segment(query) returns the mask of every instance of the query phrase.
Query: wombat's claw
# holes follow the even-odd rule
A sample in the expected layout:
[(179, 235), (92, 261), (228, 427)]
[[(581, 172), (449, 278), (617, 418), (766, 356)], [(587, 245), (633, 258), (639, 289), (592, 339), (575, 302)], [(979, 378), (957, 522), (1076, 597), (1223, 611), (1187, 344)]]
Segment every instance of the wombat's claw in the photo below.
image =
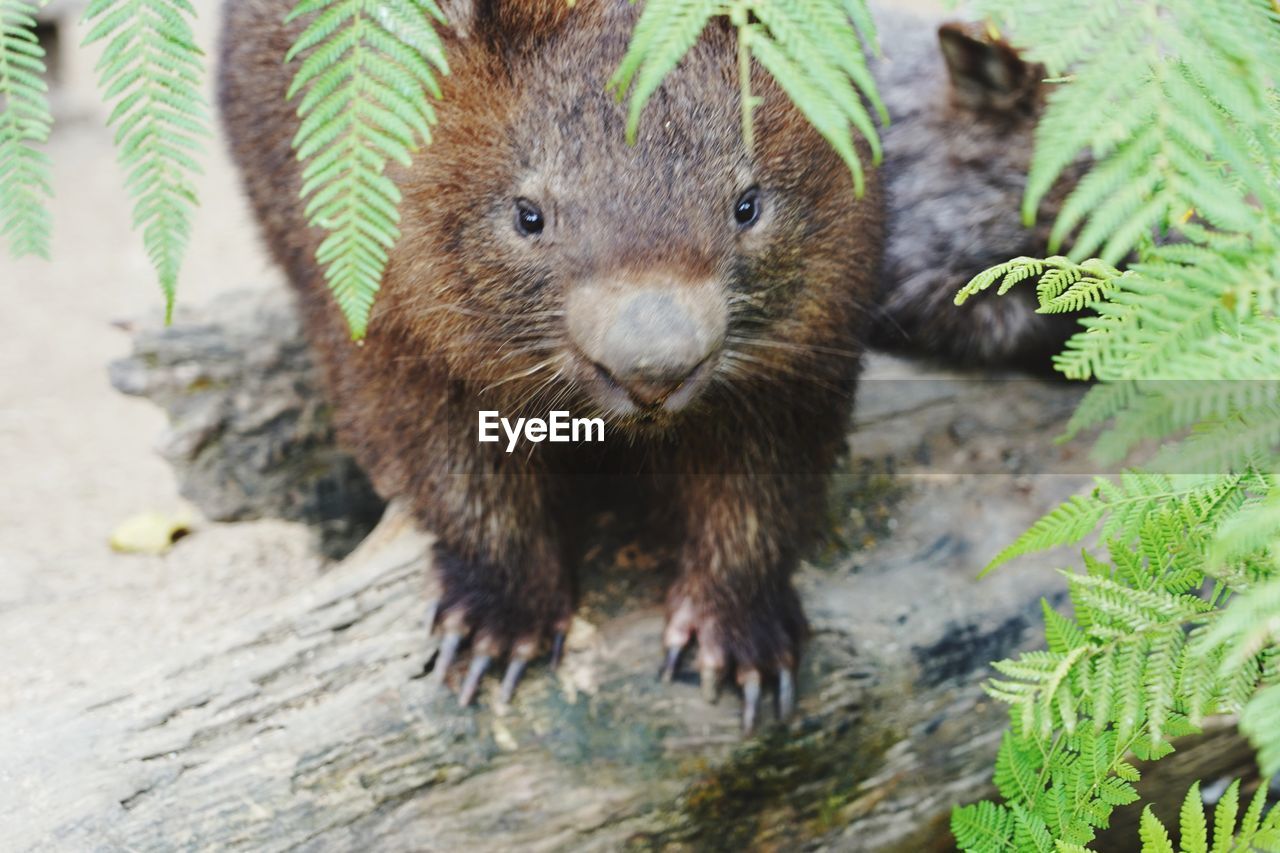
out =
[[(502, 705), (509, 705), (529, 663), (538, 655), (539, 641), (528, 636), (511, 642), (484, 631), (475, 634), (463, 616), (455, 612), (442, 620), (443, 634), (430, 678), (436, 685), (445, 685), (450, 669), (458, 660), (461, 647), (466, 637), (472, 636), (471, 658), (457, 694), (460, 706), (467, 707), (473, 703), (483, 680), (495, 659), (507, 658), (507, 665), (499, 688), (499, 700)], [(559, 630), (552, 639), (552, 666), (563, 651), (564, 632)], [(434, 625), (435, 613), (430, 620)]]
[(481, 679), (491, 663), (492, 658), (488, 655), (477, 655), (472, 659), (459, 694), (459, 704), (465, 707), (470, 705), (478, 688)]
[(778, 711), (779, 719), (784, 721), (788, 719), (794, 714), (796, 705), (796, 692), (794, 674), (790, 669), (784, 669), (779, 672), (778, 687)]
[(549, 668), (553, 670), (557, 669), (563, 655), (565, 640), (565, 631), (557, 631), (554, 635), (552, 645), (549, 664)]
[(517, 657), (511, 659), (503, 678), (500, 691), (500, 701), (504, 704), (509, 704), (516, 688), (528, 664), (527, 660)]
[(776, 690), (776, 720), (785, 722), (796, 713), (797, 705), (796, 657), (805, 631), (802, 613), (793, 591), (788, 588), (775, 596), (783, 611), (780, 620), (773, 612), (760, 615), (756, 608), (730, 608), (720, 611), (696, 603), (691, 595), (676, 590), (670, 597), (669, 614), (663, 635), (665, 661), (659, 677), (670, 682), (686, 645), (697, 639), (697, 659), (703, 696), (710, 703), (714, 703), (728, 673), (736, 673), (735, 682), (743, 694), (742, 729), (749, 736), (760, 727), (762, 695)]
[[(502, 677), (493, 697), (497, 706), (509, 705), (530, 664), (541, 656), (549, 639), (551, 646), (551, 665), (553, 669), (563, 653), (567, 633), (574, 617), (569, 594), (560, 590), (544, 591), (530, 598), (514, 586), (491, 585), (498, 573), (480, 571), (474, 566), (460, 561), (445, 549), (438, 549), (440, 598), (428, 606), (428, 632), (442, 634), (429, 680), (434, 684), (456, 686), (457, 701), (461, 707), (473, 706), (491, 669)], [(455, 667), (462, 671), (456, 677), (449, 671)]]
[(663, 665), (659, 673), (659, 681), (669, 684), (673, 681), (683, 647), (683, 645), (670, 645), (667, 649)]
[(742, 718), (742, 726), (744, 734), (751, 735), (754, 731), (759, 709), (761, 690), (761, 678), (759, 672), (754, 670), (749, 670), (739, 673), (738, 679), (742, 688), (744, 704)]
[(439, 685), (443, 685), (448, 671), (455, 659), (463, 638), (462, 634), (455, 632), (450, 632), (445, 635), (441, 641), (432, 675), (433, 680)]

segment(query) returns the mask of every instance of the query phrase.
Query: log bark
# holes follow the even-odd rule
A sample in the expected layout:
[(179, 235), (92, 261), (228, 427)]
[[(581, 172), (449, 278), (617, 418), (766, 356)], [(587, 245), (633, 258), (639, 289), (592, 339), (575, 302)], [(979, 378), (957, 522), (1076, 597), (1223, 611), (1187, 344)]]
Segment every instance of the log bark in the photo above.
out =
[[(976, 569), (1041, 513), (1080, 487), (1087, 463), (1078, 447), (1051, 443), (1078, 397), (1076, 388), (1021, 379), (928, 378), (905, 362), (877, 359), (864, 383), (849, 457), (834, 481), (831, 543), (800, 575), (799, 586), (815, 631), (800, 678), (798, 718), (744, 742), (739, 733), (737, 696), (706, 704), (691, 673), (666, 686), (657, 682), (662, 589), (671, 561), (634, 541), (625, 518), (600, 518), (598, 543), (583, 570), (582, 602), (560, 670), (532, 669), (511, 707), (498, 707), (494, 680), (469, 710), (423, 677), (433, 662), (434, 642), (424, 627), (430, 588), (429, 541), (395, 506), (357, 550), (295, 598), (238, 622), (132, 683), (103, 687), (0, 719), (5, 846), (38, 850), (458, 850), (774, 849), (947, 850), (950, 806), (986, 794), (1005, 711), (979, 689), (991, 662), (1038, 635), (1040, 597), (1064, 592), (1051, 560), (1013, 567), (978, 582)], [(1186, 773), (1200, 777), (1229, 753), (1219, 743)], [(205, 343), (226, 356), (226, 339), (208, 333)], [(155, 370), (172, 374), (173, 359), (154, 359)], [(300, 363), (275, 361), (286, 373)]]
[(182, 495), (194, 503), (207, 518), (220, 522), (275, 518), (305, 522), (314, 532), (319, 549), (328, 557), (346, 556), (372, 529), (385, 506), (351, 456), (338, 448), (317, 374), (292, 301), (282, 290), (256, 293), (230, 293), (214, 301), (194, 318), (168, 327), (144, 328), (134, 336), (132, 354), (109, 365), (111, 385), (123, 393), (147, 398), (165, 410), (170, 425), (158, 442), (158, 451), (174, 468)]

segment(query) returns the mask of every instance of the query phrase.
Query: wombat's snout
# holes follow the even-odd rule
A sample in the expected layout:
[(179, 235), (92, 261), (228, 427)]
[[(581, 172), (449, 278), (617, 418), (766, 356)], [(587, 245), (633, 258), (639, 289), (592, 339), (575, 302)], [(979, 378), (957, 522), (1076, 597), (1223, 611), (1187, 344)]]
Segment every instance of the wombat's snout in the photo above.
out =
[(693, 284), (658, 282), (613, 282), (584, 284), (571, 292), (566, 310), (570, 337), (583, 356), (594, 365), (602, 386), (597, 388), (605, 402), (625, 411), (633, 405), (642, 409), (665, 408), (676, 411), (695, 396), (698, 383), (723, 343), (727, 322), (727, 307), (720, 287), (712, 281)]

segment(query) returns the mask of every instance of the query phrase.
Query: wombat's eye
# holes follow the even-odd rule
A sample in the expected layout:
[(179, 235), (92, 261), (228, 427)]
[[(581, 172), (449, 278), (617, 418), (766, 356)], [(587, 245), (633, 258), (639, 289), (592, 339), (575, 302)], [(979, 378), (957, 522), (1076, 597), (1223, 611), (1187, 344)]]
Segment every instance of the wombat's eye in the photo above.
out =
[(761, 210), (760, 194), (758, 188), (752, 188), (743, 193), (736, 202), (734, 208), (734, 218), (737, 223), (744, 228), (750, 227), (758, 221)]
[(516, 215), (515, 222), (516, 230), (523, 236), (533, 236), (541, 233), (546, 225), (542, 211), (534, 204), (526, 199), (516, 199)]

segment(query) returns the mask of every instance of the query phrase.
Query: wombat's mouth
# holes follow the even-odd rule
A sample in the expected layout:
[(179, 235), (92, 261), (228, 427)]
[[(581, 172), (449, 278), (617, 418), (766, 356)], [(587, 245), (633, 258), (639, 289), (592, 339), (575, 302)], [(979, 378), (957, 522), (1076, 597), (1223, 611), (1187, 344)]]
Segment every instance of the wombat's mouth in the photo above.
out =
[(712, 352), (684, 376), (670, 377), (639, 377), (621, 381), (602, 365), (578, 353), (578, 357), (590, 365), (584, 384), (598, 405), (614, 416), (647, 419), (681, 412), (699, 396), (713, 372), (718, 358), (718, 352)]
[(724, 283), (714, 277), (691, 280), (685, 275), (657, 269), (603, 276), (578, 283), (570, 289), (565, 306), (568, 337), (577, 367), (575, 378), (599, 407), (615, 418), (661, 422), (682, 411), (699, 397), (719, 360), (725, 342), (728, 314)]

